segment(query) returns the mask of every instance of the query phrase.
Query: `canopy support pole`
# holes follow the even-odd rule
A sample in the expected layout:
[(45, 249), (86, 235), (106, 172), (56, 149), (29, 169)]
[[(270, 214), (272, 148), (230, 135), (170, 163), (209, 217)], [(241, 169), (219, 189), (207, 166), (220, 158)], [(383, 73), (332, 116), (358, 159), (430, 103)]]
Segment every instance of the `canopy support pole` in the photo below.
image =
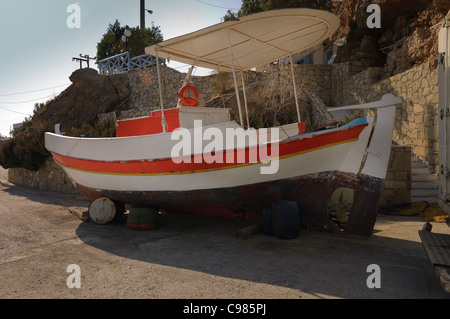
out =
[(290, 55), (290, 61), (292, 77), (293, 82), (295, 99), (297, 112), (298, 117), (298, 121), (299, 123), (301, 122), (301, 118), (299, 105), (297, 91), (295, 77), (293, 61), (292, 55)]
[(245, 83), (243, 71), (241, 71), (241, 78), (243, 91), (244, 99), (245, 110), (246, 114), (247, 128), (248, 129), (250, 128), (249, 121), (248, 107), (247, 102), (246, 94)]
[(159, 60), (158, 51), (156, 51), (156, 62), (158, 79), (159, 91), (160, 97), (161, 113), (162, 121), (161, 119), (161, 124), (163, 128), (163, 133), (166, 133), (167, 129), (167, 123), (165, 117), (164, 110), (163, 97), (161, 79), (160, 69)]
[(230, 29), (228, 33), (229, 37), (229, 49), (231, 61), (233, 77), (234, 81), (236, 95), (239, 112), (240, 122), (241, 126), (244, 126), (244, 124), (241, 106), (239, 92), (236, 75), (235, 69), (234, 60), (232, 49), (231, 40), (231, 31)]

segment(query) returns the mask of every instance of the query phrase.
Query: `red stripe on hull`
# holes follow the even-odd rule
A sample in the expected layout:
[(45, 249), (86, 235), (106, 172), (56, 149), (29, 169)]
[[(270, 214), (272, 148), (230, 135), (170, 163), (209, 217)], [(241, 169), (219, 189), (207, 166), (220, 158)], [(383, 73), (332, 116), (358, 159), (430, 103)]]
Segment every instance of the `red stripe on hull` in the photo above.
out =
[[(209, 157), (205, 155), (196, 157), (194, 155), (183, 159), (182, 163), (177, 164), (170, 158), (151, 160), (109, 161), (97, 161), (93, 160), (72, 158), (53, 153), (55, 160), (62, 165), (75, 169), (100, 173), (123, 174), (164, 174), (180, 172), (187, 172), (216, 169), (231, 167), (242, 164), (250, 164), (255, 163), (254, 159), (249, 156), (253, 151), (257, 150), (257, 163), (262, 162), (273, 157), (272, 148), (279, 145), (279, 158), (286, 157), (305, 152), (311, 151), (325, 147), (357, 140), (362, 131), (369, 124), (365, 123), (351, 127), (341, 131), (335, 131), (297, 139), (285, 142), (280, 144), (276, 143), (266, 146), (258, 146), (264, 150), (252, 147), (230, 151), (234, 153), (234, 161), (227, 161), (229, 155), (226, 151), (215, 154)], [(239, 160), (245, 156), (245, 161)], [(222, 159), (222, 164), (218, 159)]]

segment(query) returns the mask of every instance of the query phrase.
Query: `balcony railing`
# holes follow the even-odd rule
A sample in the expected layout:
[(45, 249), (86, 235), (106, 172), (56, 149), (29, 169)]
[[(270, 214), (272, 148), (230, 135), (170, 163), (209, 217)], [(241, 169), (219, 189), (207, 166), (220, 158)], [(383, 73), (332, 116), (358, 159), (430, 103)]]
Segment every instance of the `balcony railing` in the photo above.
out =
[[(99, 61), (98, 65), (100, 73), (107, 74), (111, 74), (127, 72), (138, 69), (141, 69), (155, 65), (156, 65), (156, 57), (148, 54), (145, 54), (137, 57), (131, 58), (129, 52), (125, 52), (109, 58)], [(159, 61), (161, 63), (165, 63), (165, 59), (160, 58)]]

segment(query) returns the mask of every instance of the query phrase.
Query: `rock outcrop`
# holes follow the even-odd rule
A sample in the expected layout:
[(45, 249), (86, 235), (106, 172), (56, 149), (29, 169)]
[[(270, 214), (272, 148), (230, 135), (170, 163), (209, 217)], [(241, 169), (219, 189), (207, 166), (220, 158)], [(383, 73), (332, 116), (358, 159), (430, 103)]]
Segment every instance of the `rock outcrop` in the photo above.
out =
[(0, 165), (6, 168), (24, 168), (36, 172), (50, 155), (45, 148), (44, 134), (48, 131), (54, 131), (55, 124), (62, 124), (64, 129), (80, 128), (85, 124), (94, 125), (97, 119), (98, 114), (115, 110), (125, 103), (130, 94), (127, 76), (118, 74), (110, 76), (100, 75), (93, 69), (82, 69), (74, 72), (70, 77), (72, 84), (56, 98), (46, 103), (44, 107), (35, 113), (32, 119), (32, 126), (13, 138), (5, 141), (0, 141)]
[(119, 107), (130, 95), (130, 91), (126, 74), (104, 75), (100, 75), (95, 69), (83, 69), (75, 71), (69, 78), (73, 84), (51, 102), (40, 112), (34, 116), (33, 121), (42, 123), (52, 126), (56, 124), (61, 124), (65, 127), (69, 128), (73, 127), (78, 128), (84, 123), (95, 124), (98, 114), (110, 112)]
[[(445, 16), (450, 9), (450, 0), (418, 0), (414, 1), (402, 0), (349, 0), (347, 1), (335, 1), (333, 11), (341, 19), (341, 26), (333, 37), (333, 41), (345, 37), (347, 37), (347, 45), (339, 48), (338, 56), (335, 62), (360, 61), (364, 67), (384, 67), (384, 78), (404, 72), (414, 66), (437, 58), (438, 35), (440, 23), (444, 21)], [(367, 6), (372, 3), (379, 5), (381, 16), (381, 28), (368, 28), (367, 19), (371, 13), (367, 13)]]

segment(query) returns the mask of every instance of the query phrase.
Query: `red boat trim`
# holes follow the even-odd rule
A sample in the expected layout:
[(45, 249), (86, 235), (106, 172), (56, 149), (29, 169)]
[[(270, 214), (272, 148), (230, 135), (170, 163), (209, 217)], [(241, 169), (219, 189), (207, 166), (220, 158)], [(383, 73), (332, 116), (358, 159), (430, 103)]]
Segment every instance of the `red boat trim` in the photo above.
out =
[[(263, 151), (259, 150), (256, 161), (249, 161), (249, 154), (255, 147), (249, 147), (232, 151), (235, 161), (231, 163), (226, 162), (227, 156), (227, 152), (223, 151), (210, 157), (203, 155), (194, 155), (178, 159), (185, 159), (180, 163), (175, 163), (172, 158), (168, 158), (152, 160), (110, 161), (100, 161), (74, 158), (52, 153), (55, 160), (59, 165), (70, 169), (98, 174), (139, 176), (156, 175), (191, 174), (233, 168), (264, 163), (270, 160), (281, 159), (309, 152), (328, 147), (350, 142), (357, 141), (362, 130), (369, 124), (365, 124), (357, 125), (338, 132), (333, 132), (316, 135), (281, 143), (268, 144), (268, 146), (259, 146), (259, 148), (264, 147)], [(279, 146), (279, 152), (278, 156), (274, 156), (271, 151), (272, 146)], [(209, 158), (222, 158), (224, 163), (204, 161)], [(236, 161), (243, 152), (245, 156), (245, 163), (240, 163)]]

